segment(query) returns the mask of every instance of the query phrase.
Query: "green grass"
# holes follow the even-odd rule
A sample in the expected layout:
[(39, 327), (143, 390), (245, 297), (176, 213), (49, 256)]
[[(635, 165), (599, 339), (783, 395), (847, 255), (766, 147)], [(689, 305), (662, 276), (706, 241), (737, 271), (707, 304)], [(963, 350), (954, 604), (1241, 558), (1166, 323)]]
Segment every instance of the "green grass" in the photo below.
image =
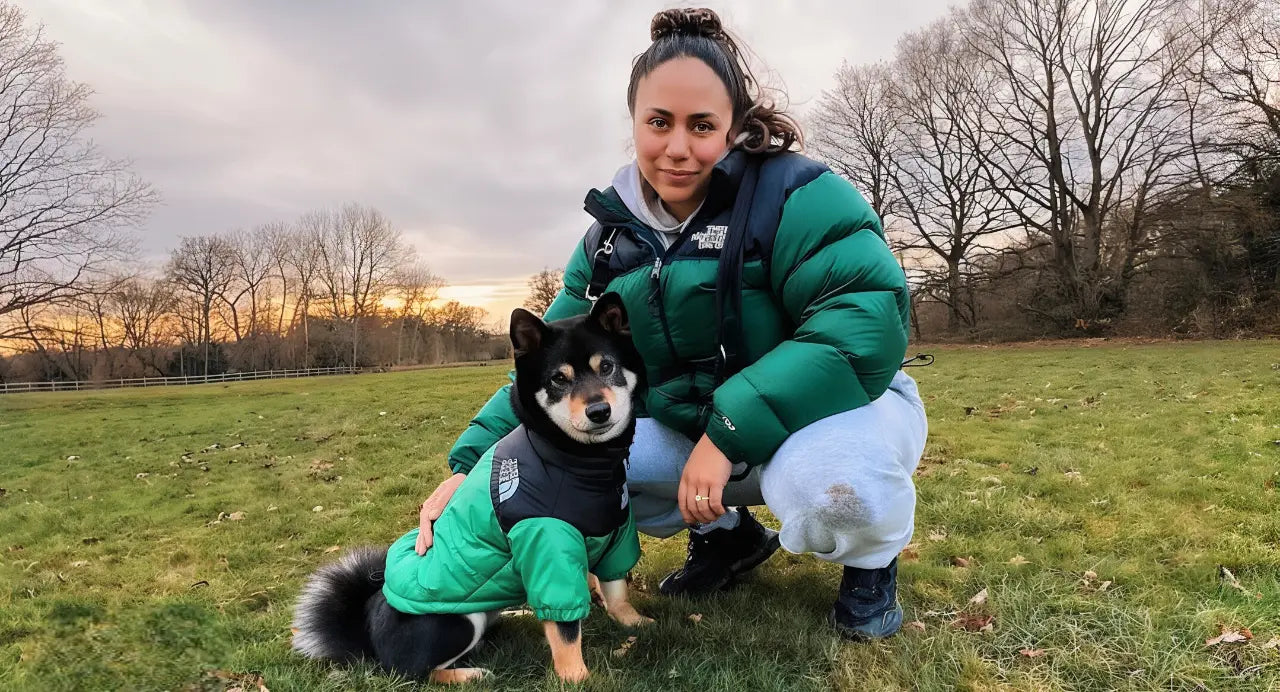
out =
[[(937, 365), (915, 371), (930, 414), (930, 442), (920, 470), (916, 538), (900, 569), (900, 594), (913, 627), (887, 642), (852, 646), (835, 639), (824, 621), (840, 572), (812, 557), (778, 554), (736, 590), (702, 603), (637, 594), (637, 608), (658, 619), (622, 658), (609, 655), (629, 634), (594, 613), (585, 632), (591, 690), (1015, 689), (1019, 690), (1280, 689), (1280, 648), (1264, 645), (1280, 635), (1280, 512), (1275, 486), (1280, 462), (1280, 344), (1273, 342), (937, 349)], [(305, 575), (334, 556), (330, 547), (387, 543), (416, 523), (416, 505), (444, 474), (443, 455), (471, 414), (505, 375), (501, 366), (389, 374), (91, 393), (0, 396), (0, 689), (222, 690), (252, 670), (273, 690), (396, 690), (414, 687), (366, 668), (331, 668), (302, 660), (289, 652), (291, 604)], [(498, 675), (482, 688), (558, 689), (536, 621), (508, 619), (475, 658)], [(648, 590), (684, 557), (682, 541), (646, 541), (636, 583)], [(1205, 647), (1221, 626), (1252, 629), (1252, 642)], [(970, 632), (951, 624), (963, 615), (994, 616), (990, 632)], [(1219, 579), (1219, 564), (1235, 572), (1241, 590)], [(984, 588), (985, 603), (969, 603)]]

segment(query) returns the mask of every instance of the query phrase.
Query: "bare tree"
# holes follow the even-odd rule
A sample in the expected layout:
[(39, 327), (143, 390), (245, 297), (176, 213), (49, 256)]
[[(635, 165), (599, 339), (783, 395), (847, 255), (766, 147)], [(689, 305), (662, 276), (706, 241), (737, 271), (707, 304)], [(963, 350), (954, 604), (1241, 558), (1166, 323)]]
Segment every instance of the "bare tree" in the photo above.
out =
[(812, 132), (809, 142), (815, 153), (835, 171), (852, 182), (865, 196), (876, 213), (883, 219), (895, 213), (897, 200), (892, 178), (893, 161), (902, 153), (901, 131), (894, 119), (893, 69), (888, 63), (854, 67), (845, 63), (836, 74), (836, 88), (824, 93), (811, 119)]
[(194, 318), (197, 341), (203, 348), (203, 365), (202, 374), (208, 375), (210, 351), (214, 338), (212, 317), (214, 313), (215, 301), (226, 295), (235, 278), (235, 249), (224, 236), (211, 235), (194, 237), (183, 237), (179, 247), (172, 252), (166, 271), (169, 281), (179, 290), (192, 297), (195, 301), (189, 314)]
[(973, 68), (988, 70), (998, 87), (983, 95), (985, 113), (971, 128), (990, 136), (996, 146), (978, 147), (992, 184), (1025, 226), (1052, 247), (1051, 263), (1042, 278), (1052, 282), (1042, 294), (1050, 300), (1025, 307), (1060, 325), (1102, 323), (1123, 311), (1127, 288), (1141, 255), (1150, 249), (1150, 209), (1167, 194), (1178, 191), (1191, 175), (1185, 124), (1186, 108), (1177, 85), (1189, 58), (1183, 29), (1174, 19), (1181, 0), (1054, 0), (1040, 3), (1020, 0), (974, 0), (961, 31), (982, 61)]
[(936, 261), (919, 266), (928, 274), (920, 286), (930, 297), (948, 306), (949, 329), (975, 325), (977, 319), (972, 266), (976, 257), (992, 251), (991, 237), (1013, 228), (1020, 222), (989, 183), (979, 149), (995, 145), (984, 132), (966, 132), (965, 124), (980, 115), (979, 93), (989, 87), (980, 80), (984, 74), (969, 69), (976, 57), (964, 44), (953, 20), (946, 18), (900, 40), (891, 92), (894, 96), (889, 114), (899, 132), (899, 150), (886, 167), (896, 194), (898, 215), (908, 228), (905, 241), (898, 242), (901, 249), (927, 251)]
[(412, 321), (412, 328), (410, 334), (411, 358), (415, 363), (418, 358), (418, 347), (420, 331), (433, 304), (437, 300), (440, 291), (446, 284), (443, 279), (431, 273), (425, 265), (416, 262), (402, 267), (396, 274), (395, 282), (399, 307), (397, 316), (399, 320), (396, 361), (403, 362), (403, 341), (407, 323)]
[(359, 364), (359, 326), (362, 319), (377, 314), (382, 300), (392, 288), (395, 273), (411, 255), (399, 233), (378, 210), (354, 204), (348, 204), (328, 217), (318, 249), (320, 270), (317, 277), (325, 292), (328, 306), (335, 321), (348, 321), (351, 326), (351, 362), (352, 366)]
[(1189, 14), (1198, 46), (1204, 48), (1203, 60), (1193, 65), (1191, 72), (1196, 81), (1203, 84), (1225, 107), (1217, 116), (1222, 143), (1240, 150), (1248, 158), (1260, 157), (1273, 159), (1280, 156), (1280, 55), (1280, 0), (1201, 0)]
[(294, 280), (297, 296), (295, 300), (291, 327), (301, 326), (303, 341), (303, 362), (305, 368), (311, 365), (310, 312), (312, 304), (319, 294), (317, 277), (321, 268), (321, 247), (327, 231), (329, 214), (322, 212), (310, 212), (302, 217), (288, 235), (289, 244), (283, 258)]
[[(124, 256), (130, 238), (121, 230), (142, 220), (154, 201), (154, 192), (130, 172), (125, 162), (104, 157), (86, 133), (99, 115), (89, 105), (90, 87), (68, 80), (55, 44), (44, 37), (42, 27), (28, 28), (22, 11), (10, 3), (0, 3), (0, 318), (23, 309), (82, 294), (89, 279), (111, 261)], [(0, 338), (13, 334), (0, 327)]]
[(528, 279), (529, 294), (524, 303), (524, 307), (539, 315), (543, 315), (557, 296), (563, 284), (563, 270), (559, 269), (552, 270), (545, 268)]
[(170, 285), (165, 282), (142, 278), (132, 278), (122, 282), (110, 295), (110, 305), (123, 337), (123, 345), (141, 367), (158, 375), (166, 374), (158, 359), (160, 349), (165, 343), (167, 323), (177, 308), (177, 302)]
[(293, 326), (286, 323), (291, 287), (296, 279), (289, 274), (289, 256), (291, 243), (296, 242), (296, 236), (288, 224), (281, 222), (273, 222), (260, 227), (259, 232), (269, 260), (271, 269), (274, 273), (271, 278), (279, 292), (279, 303), (275, 315), (275, 333), (284, 338), (287, 334), (287, 328)]

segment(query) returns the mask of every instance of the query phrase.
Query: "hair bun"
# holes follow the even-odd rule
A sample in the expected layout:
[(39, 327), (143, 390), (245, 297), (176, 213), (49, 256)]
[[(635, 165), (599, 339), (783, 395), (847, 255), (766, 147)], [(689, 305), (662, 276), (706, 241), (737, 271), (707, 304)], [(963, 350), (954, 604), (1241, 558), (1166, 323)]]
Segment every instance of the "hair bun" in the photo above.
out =
[(668, 36), (676, 35), (701, 36), (716, 40), (723, 40), (725, 36), (721, 20), (715, 12), (706, 8), (678, 8), (661, 11), (654, 16), (650, 28), (651, 40), (655, 41)]

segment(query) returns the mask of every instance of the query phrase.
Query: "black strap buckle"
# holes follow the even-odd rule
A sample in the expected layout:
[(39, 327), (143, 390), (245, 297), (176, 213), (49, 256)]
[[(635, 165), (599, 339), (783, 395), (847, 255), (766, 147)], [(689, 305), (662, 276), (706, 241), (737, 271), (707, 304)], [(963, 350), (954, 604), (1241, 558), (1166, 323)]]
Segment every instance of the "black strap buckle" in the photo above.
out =
[[(926, 367), (932, 365), (935, 360), (934, 355), (921, 353), (902, 362), (899, 368), (918, 367)], [(915, 361), (921, 361), (918, 363)]]
[(603, 293), (609, 282), (608, 268), (610, 259), (615, 249), (614, 241), (620, 231), (620, 227), (615, 226), (608, 229), (609, 235), (601, 240), (601, 244), (594, 253), (592, 260), (592, 271), (590, 281), (584, 292), (584, 296), (594, 305)]

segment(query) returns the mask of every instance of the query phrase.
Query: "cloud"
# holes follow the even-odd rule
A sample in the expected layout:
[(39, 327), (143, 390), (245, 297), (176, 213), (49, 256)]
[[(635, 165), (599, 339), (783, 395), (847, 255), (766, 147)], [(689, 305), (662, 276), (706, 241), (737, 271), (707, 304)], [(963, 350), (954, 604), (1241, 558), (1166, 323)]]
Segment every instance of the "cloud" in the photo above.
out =
[[(104, 114), (93, 136), (108, 152), (133, 159), (137, 171), (160, 191), (164, 201), (141, 230), (143, 254), (158, 263), (183, 235), (194, 235), (295, 218), (307, 210), (354, 201), (380, 208), (405, 232), (434, 271), (457, 284), (502, 286), (502, 300), (527, 276), (546, 266), (561, 266), (588, 223), (581, 201), (591, 186), (604, 186), (625, 159), (630, 126), (624, 103), (631, 58), (647, 46), (648, 20), (666, 4), (564, 0), (552, 3), (259, 2), (248, 0), (174, 2), (170, 0), (26, 0), (22, 6), (61, 46), (70, 76), (95, 87), (94, 105)], [(798, 111), (814, 101), (842, 60), (861, 62), (888, 58), (897, 36), (945, 13), (945, 0), (917, 0), (887, 8), (880, 1), (752, 1), (717, 7), (729, 26), (784, 80)]]

